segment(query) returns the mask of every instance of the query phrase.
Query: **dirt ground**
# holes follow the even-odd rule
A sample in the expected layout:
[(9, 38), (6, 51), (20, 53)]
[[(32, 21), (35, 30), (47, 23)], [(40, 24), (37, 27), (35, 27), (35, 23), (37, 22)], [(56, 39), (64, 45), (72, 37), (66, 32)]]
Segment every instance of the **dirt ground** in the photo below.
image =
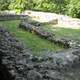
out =
[(31, 17), (35, 20), (43, 23), (46, 22), (51, 22), (57, 20), (57, 23), (58, 27), (61, 27), (75, 29), (80, 29), (80, 19), (70, 17), (66, 15), (62, 15), (53, 13), (44, 12), (30, 11), (26, 11), (22, 13)]

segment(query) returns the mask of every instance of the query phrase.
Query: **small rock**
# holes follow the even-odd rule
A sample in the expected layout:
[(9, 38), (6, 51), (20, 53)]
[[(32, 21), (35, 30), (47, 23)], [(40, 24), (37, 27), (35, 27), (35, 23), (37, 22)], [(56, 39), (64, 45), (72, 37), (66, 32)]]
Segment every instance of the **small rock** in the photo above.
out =
[(27, 76), (27, 80), (42, 80), (42, 76), (39, 72), (32, 70), (30, 71), (29, 72)]

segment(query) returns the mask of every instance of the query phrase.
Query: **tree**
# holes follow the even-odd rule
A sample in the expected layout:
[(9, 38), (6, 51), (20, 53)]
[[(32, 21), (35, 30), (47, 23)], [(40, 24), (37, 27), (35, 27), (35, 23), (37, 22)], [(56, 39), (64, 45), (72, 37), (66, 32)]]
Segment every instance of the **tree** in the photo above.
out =
[(11, 0), (0, 0), (0, 10), (5, 10), (6, 9), (7, 11), (10, 1)]
[(67, 8), (68, 10), (67, 9), (67, 14), (73, 17), (75, 17), (80, 18), (80, 0), (70, 0), (70, 3)]
[(27, 9), (30, 10), (34, 10), (45, 11), (58, 13), (62, 14), (66, 14), (72, 16), (72, 17), (76, 17), (80, 18), (80, 0), (0, 0), (0, 10), (5, 10), (9, 9), (10, 10), (14, 10), (19, 13)]

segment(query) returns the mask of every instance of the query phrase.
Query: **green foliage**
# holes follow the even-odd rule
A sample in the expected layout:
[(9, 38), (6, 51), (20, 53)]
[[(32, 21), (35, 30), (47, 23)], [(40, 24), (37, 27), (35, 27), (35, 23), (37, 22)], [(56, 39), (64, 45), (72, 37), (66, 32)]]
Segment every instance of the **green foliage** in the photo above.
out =
[(68, 15), (71, 15), (69, 16), (80, 18), (80, 0), (70, 0), (70, 4), (68, 6), (68, 12), (67, 10)]
[(39, 1), (33, 0), (34, 8), (36, 10), (46, 11), (60, 13), (64, 13), (64, 12), (66, 5), (66, 0), (37, 0)]
[(32, 6), (33, 2), (32, 0), (12, 0), (10, 3), (8, 8), (11, 10), (15, 10), (18, 14), (19, 13), (27, 9), (32, 9), (33, 5)]
[(33, 0), (33, 6), (34, 4), (33, 8), (34, 6), (34, 10), (46, 11), (50, 11), (51, 13), (55, 8), (55, 4), (48, 0), (40, 0), (36, 1), (38, 0)]
[(27, 9), (30, 10), (34, 10), (45, 11), (58, 13), (62, 14), (66, 14), (72, 16), (72, 17), (76, 17), (80, 18), (80, 0), (0, 0), (0, 10), (6, 10), (7, 9), (14, 10), (18, 13), (19, 13)]
[[(64, 11), (66, 1), (65, 3), (66, 0), (2, 0), (1, 0), (2, 3), (0, 3), (2, 6), (1, 5), (2, 9), (6, 9), (15, 10), (18, 12), (20, 12), (27, 9), (32, 10), (37, 10), (44, 11), (48, 11), (53, 12), (60, 13)], [(4, 2), (6, 1), (6, 3)], [(5, 6), (5, 7), (4, 8), (4, 6)]]
[(3, 10), (8, 9), (8, 8), (10, 1), (11, 0), (0, 0), (0, 10)]
[(12, 0), (10, 3), (8, 8), (11, 10), (15, 10), (18, 14), (19, 13), (24, 10), (26, 4), (27, 4), (26, 0)]

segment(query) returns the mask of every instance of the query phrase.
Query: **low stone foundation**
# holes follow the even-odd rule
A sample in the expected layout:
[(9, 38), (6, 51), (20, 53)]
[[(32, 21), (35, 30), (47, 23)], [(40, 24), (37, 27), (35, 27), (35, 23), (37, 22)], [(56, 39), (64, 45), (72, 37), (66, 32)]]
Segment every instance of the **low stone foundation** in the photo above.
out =
[(40, 27), (37, 27), (30, 24), (26, 22), (22, 22), (19, 24), (19, 28), (20, 28), (26, 31), (33, 32), (40, 37), (48, 40), (53, 43), (60, 45), (63, 45), (64, 48), (71, 48), (73, 46), (74, 48), (74, 45), (77, 46), (76, 42), (75, 42), (72, 40), (64, 38), (57, 38), (54, 36), (56, 35), (45, 31)]
[(28, 16), (26, 15), (14, 15), (10, 14), (12, 15), (9, 14), (7, 15), (0, 15), (0, 21), (13, 20), (27, 20)]
[(53, 54), (55, 53), (48, 53), (48, 55), (45, 55), (41, 57), (33, 56), (35, 55), (30, 54), (29, 50), (25, 49), (25, 48), (22, 43), (21, 43), (13, 37), (11, 33), (6, 29), (5, 29), (2, 27), (0, 27), (0, 62), (1, 60), (0, 67), (0, 74), (1, 78), (0, 80), (8, 80), (6, 79), (11, 80), (80, 80), (80, 68), (79, 70), (80, 66), (80, 47), (78, 46), (79, 47), (69, 48), (69, 49), (62, 52), (57, 53)]

